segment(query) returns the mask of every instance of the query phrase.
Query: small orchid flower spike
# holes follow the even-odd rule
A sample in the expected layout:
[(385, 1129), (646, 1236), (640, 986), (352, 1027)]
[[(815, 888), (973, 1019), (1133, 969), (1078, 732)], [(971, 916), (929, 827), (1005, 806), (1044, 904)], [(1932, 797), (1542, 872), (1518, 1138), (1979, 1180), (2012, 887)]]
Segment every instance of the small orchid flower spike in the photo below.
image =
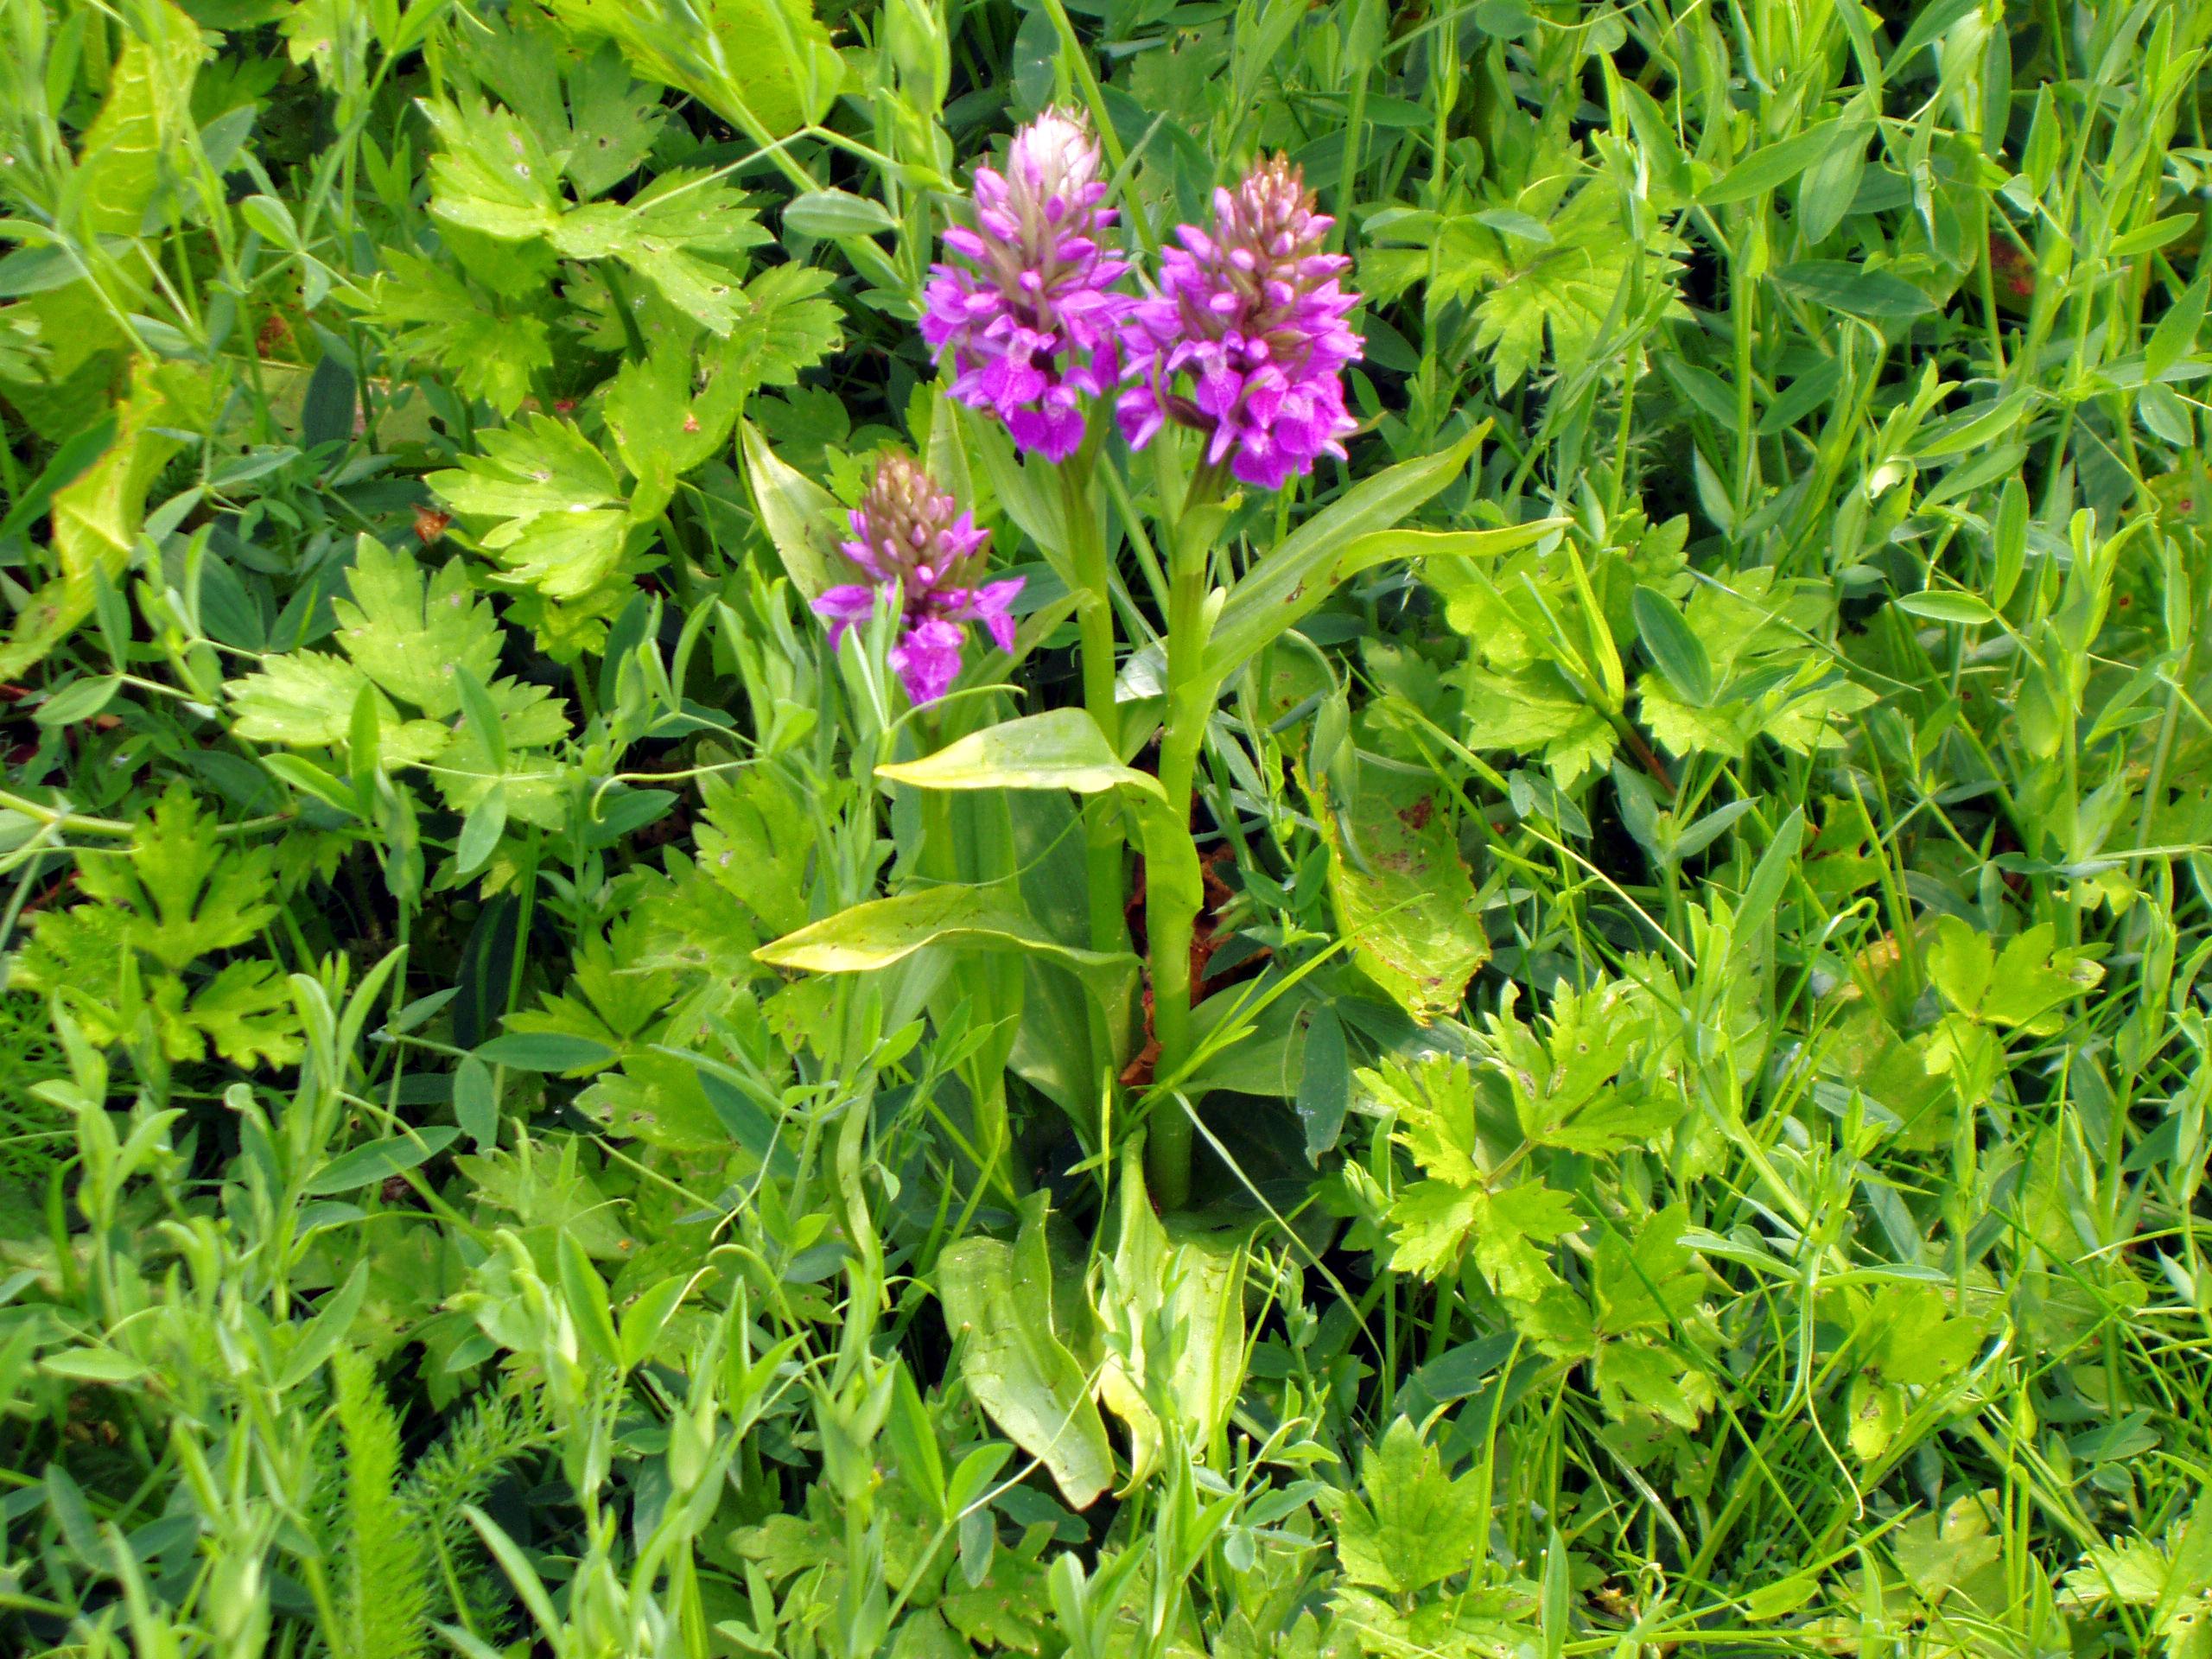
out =
[(959, 672), (966, 636), (961, 623), (980, 620), (1001, 651), (1012, 650), (1015, 626), (1010, 607), (1024, 585), (1020, 576), (978, 584), (988, 537), (918, 464), (895, 452), (884, 454), (859, 506), (849, 514), (852, 536), (840, 549), (869, 581), (831, 588), (814, 601), (813, 610), (830, 622), (833, 649), (848, 627), (868, 620), (880, 602), (898, 607), (905, 626), (888, 658), (917, 706), (933, 701), (948, 690)]
[(1085, 435), (1083, 396), (1104, 396), (1121, 378), (1116, 334), (1131, 299), (1110, 290), (1129, 267), (1101, 251), (1099, 235), (1115, 223), (1116, 211), (1096, 206), (1105, 191), (1097, 143), (1081, 114), (1054, 109), (1022, 127), (1011, 141), (1005, 173), (978, 166), (974, 178), (976, 226), (949, 228), (944, 244), (957, 261), (933, 265), (920, 329), (940, 363), (949, 353), (956, 373), (950, 391), (965, 405), (996, 413), (1020, 448), (1058, 463), (1074, 453)]
[[(1344, 321), (1360, 297), (1338, 288), (1350, 259), (1319, 251), (1334, 220), (1319, 213), (1298, 168), (1279, 156), (1255, 167), (1234, 190), (1217, 190), (1212, 233), (1185, 225), (1164, 252), (1159, 288), (1135, 304), (1122, 336), (1127, 386), (1117, 401), (1117, 419), (1132, 448), (1142, 448), (1167, 419), (1209, 431), (1208, 463), (1227, 462), (1236, 479), (1271, 490), (1311, 470), (1320, 454), (1344, 456), (1343, 441), (1357, 425), (1345, 410), (1341, 370), (1362, 355), (1362, 340)], [(1188, 375), (1188, 394), (1175, 390), (1179, 377)]]

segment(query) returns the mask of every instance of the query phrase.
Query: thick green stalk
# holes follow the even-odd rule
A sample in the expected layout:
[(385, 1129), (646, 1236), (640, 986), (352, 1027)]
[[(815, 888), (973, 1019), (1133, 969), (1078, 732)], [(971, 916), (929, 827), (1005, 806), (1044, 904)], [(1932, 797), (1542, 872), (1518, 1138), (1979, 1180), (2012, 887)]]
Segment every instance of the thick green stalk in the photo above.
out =
[[(1079, 584), (1077, 611), (1084, 707), (1117, 754), (1120, 732), (1116, 696), (1116, 639), (1109, 566), (1089, 486), (1090, 473), (1088, 451), (1058, 468), (1071, 556)], [(1084, 827), (1090, 945), (1103, 951), (1127, 949), (1128, 937), (1124, 911), (1122, 842), (1117, 817), (1106, 804), (1096, 803), (1086, 810)]]
[[(1207, 573), (1216, 515), (1208, 510), (1220, 493), (1224, 479), (1209, 467), (1196, 474), (1173, 532), (1167, 647), (1168, 708), (1162, 737), (1159, 777), (1172, 818), (1188, 831), (1196, 765), (1216, 691), (1205, 665)], [(1154, 1076), (1171, 1077), (1191, 1054), (1191, 951), (1200, 894), (1154, 872), (1147, 882), (1146, 911), (1154, 1036), (1160, 1046)], [(1156, 1106), (1147, 1132), (1147, 1173), (1152, 1197), (1163, 1210), (1180, 1208), (1188, 1199), (1192, 1124), (1180, 1107)]]
[[(1014, 1171), (1003, 1063), (995, 1065), (981, 1055), (962, 1068), (971, 1097), (976, 1141), (974, 1150), (985, 1185), (1000, 1188), (1010, 1204), (1020, 1198)], [(933, 881), (952, 883), (963, 880), (959, 840), (955, 829), (956, 797), (944, 791), (918, 791), (924, 836), (918, 862), (921, 872)], [(976, 986), (984, 996), (993, 969), (977, 963)], [(938, 734), (933, 722), (929, 726), (931, 748), (938, 747)]]

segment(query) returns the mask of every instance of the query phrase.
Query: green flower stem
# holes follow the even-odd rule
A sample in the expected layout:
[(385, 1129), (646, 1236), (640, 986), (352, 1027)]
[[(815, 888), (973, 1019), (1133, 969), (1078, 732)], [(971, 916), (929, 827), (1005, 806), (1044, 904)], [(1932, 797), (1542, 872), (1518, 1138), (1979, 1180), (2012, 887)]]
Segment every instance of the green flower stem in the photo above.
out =
[[(1205, 667), (1207, 576), (1217, 516), (1209, 510), (1221, 495), (1225, 479), (1218, 468), (1205, 467), (1194, 475), (1173, 533), (1166, 666), (1169, 695), (1158, 772), (1170, 816), (1188, 832), (1196, 765), (1217, 690)], [(1146, 911), (1154, 1036), (1160, 1047), (1154, 1075), (1172, 1077), (1191, 1054), (1191, 953), (1199, 895), (1155, 878), (1147, 880)], [(1192, 1124), (1179, 1105), (1155, 1107), (1147, 1133), (1147, 1175), (1152, 1196), (1163, 1211), (1181, 1208), (1188, 1200)]]
[[(1116, 646), (1109, 564), (1092, 499), (1090, 452), (1087, 449), (1058, 468), (1071, 556), (1079, 584), (1077, 612), (1084, 706), (1114, 751), (1119, 754), (1120, 727), (1115, 693)], [(1090, 948), (1103, 951), (1127, 949), (1128, 938), (1124, 909), (1122, 837), (1117, 816), (1107, 804), (1096, 804), (1084, 814)]]
[[(143, 827), (127, 821), (88, 816), (54, 807), (8, 791), (0, 791), (0, 810), (17, 813), (41, 825), (77, 834), (128, 839)], [(217, 839), (228, 839), (294, 824), (297, 814), (287, 811), (217, 826), (213, 833)]]
[[(1000, 1188), (1009, 1203), (1018, 1203), (1021, 1192), (1015, 1175), (1003, 1063), (992, 1065), (980, 1058), (962, 1067), (971, 1097), (976, 1139), (975, 1151), (985, 1184)], [(917, 791), (923, 830), (918, 863), (921, 874), (932, 882), (956, 883), (964, 880), (960, 841), (954, 821), (957, 797), (942, 790)], [(995, 1001), (1004, 992), (998, 976), (1008, 964), (995, 963), (988, 967), (978, 962), (976, 982), (982, 998)], [(942, 733), (936, 719), (924, 721), (925, 742), (932, 752), (942, 744)]]

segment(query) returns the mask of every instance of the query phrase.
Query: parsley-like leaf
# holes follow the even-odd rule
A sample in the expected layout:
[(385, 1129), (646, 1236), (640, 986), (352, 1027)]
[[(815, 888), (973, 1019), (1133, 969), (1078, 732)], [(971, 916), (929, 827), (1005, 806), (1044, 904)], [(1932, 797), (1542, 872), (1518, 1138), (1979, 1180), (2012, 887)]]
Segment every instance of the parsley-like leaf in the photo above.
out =
[(175, 780), (149, 815), (134, 828), (128, 857), (86, 859), (79, 870), (79, 885), (90, 897), (127, 908), (132, 915), (124, 938), (172, 969), (181, 969), (205, 954), (245, 943), (276, 913), (271, 894), (273, 855), (268, 849), (227, 847), (215, 836), (216, 823), (200, 810), (185, 782)]
[(556, 600), (581, 599), (607, 581), (621, 563), (631, 519), (615, 469), (573, 423), (532, 413), (518, 424), (480, 434), (481, 454), (461, 457), (459, 467), (429, 474), (426, 482), (457, 512), (499, 519), (480, 538), (482, 547), (505, 566), (509, 575)]
[(398, 329), (396, 343), (401, 352), (427, 359), (450, 377), (461, 393), (490, 404), (503, 414), (512, 413), (529, 396), (535, 378), (553, 365), (548, 325), (533, 307), (475, 289), (459, 271), (407, 251), (386, 249), (382, 257), (385, 268), (372, 289), (369, 319)]
[(350, 578), (351, 598), (338, 598), (332, 603), (341, 645), (354, 664), (383, 690), (434, 719), (449, 717), (461, 707), (456, 671), (466, 670), (481, 681), (490, 681), (499, 660), (503, 636), (488, 602), (473, 592), (462, 562), (450, 560), (427, 585), (421, 567), (410, 555), (365, 536), (359, 538)]
[(1338, 1521), (1338, 1553), (1346, 1580), (1401, 1595), (1412, 1594), (1477, 1566), (1491, 1521), (1486, 1484), (1472, 1472), (1455, 1479), (1444, 1471), (1439, 1453), (1402, 1415), (1392, 1423), (1378, 1449), (1371, 1446), (1362, 1453), (1359, 1491), (1343, 1497)]
[(1672, 1126), (1681, 1115), (1681, 1105), (1624, 1070), (1651, 1039), (1651, 1015), (1643, 992), (1630, 982), (1613, 980), (1580, 993), (1562, 984), (1555, 994), (1544, 1035), (1513, 1018), (1510, 1008), (1487, 1020), (1487, 1040), (1510, 1090), (1523, 1135), (1535, 1143), (1587, 1153), (1611, 1152), (1643, 1142)]

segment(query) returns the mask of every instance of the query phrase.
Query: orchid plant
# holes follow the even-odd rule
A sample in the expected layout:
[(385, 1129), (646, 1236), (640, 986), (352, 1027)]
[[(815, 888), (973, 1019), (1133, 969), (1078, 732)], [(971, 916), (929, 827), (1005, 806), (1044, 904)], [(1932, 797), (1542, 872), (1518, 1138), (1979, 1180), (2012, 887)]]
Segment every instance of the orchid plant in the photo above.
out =
[[(1224, 584), (1219, 545), (1244, 493), (1289, 491), (1356, 433), (1343, 375), (1363, 355), (1347, 258), (1328, 248), (1333, 225), (1286, 157), (1262, 158), (1213, 196), (1211, 223), (1176, 226), (1152, 270), (1120, 246), (1099, 139), (1083, 111), (1053, 107), (1013, 136), (1002, 168), (982, 164), (923, 292), (920, 327), (1000, 504), (1066, 582), (1078, 627), (1084, 707), (1033, 714), (964, 733), (935, 712), (959, 681), (968, 621), (982, 622), (1001, 652), (1014, 653), (1020, 577), (985, 578), (987, 538), (940, 480), (903, 454), (885, 456), (850, 522), (842, 554), (864, 580), (827, 587), (813, 601), (836, 645), (872, 616), (893, 621), (887, 659), (903, 683), (928, 753), (877, 764), (877, 777), (938, 798), (951, 791), (1064, 788), (1090, 798), (1084, 815), (1090, 935), (1080, 967), (1090, 988), (1096, 1110), (1088, 1125), (1102, 1144), (1114, 1124), (1143, 1126), (1148, 1190), (1164, 1210), (1188, 1203), (1195, 1109), (1192, 944), (1203, 899), (1193, 784), (1224, 690), (1262, 651), (1358, 571), (1385, 559), (1500, 551), (1549, 533), (1554, 520), (1481, 531), (1415, 531), (1394, 527), (1460, 474), (1481, 435), (1353, 484)], [(763, 948), (766, 961), (831, 972), (878, 965), (930, 942), (996, 952), (1043, 948), (975, 879), (970, 903), (942, 886), (963, 862), (941, 848), (924, 865), (939, 887), (861, 905)], [(1118, 578), (1103, 532), (1110, 505), (1135, 545), (1166, 550), (1160, 702), (1132, 696), (1122, 674), (1133, 651), (1117, 624)], [(1002, 1088), (971, 1077), (985, 1166), (1010, 1194)], [(1116, 997), (1114, 965), (1135, 967), (1125, 905), (1132, 843), (1144, 860), (1142, 995)], [(942, 810), (925, 814), (931, 835), (952, 834)], [(1156, 767), (1136, 765), (1157, 733)], [(1231, 1019), (1208, 1042), (1235, 1040)]]

